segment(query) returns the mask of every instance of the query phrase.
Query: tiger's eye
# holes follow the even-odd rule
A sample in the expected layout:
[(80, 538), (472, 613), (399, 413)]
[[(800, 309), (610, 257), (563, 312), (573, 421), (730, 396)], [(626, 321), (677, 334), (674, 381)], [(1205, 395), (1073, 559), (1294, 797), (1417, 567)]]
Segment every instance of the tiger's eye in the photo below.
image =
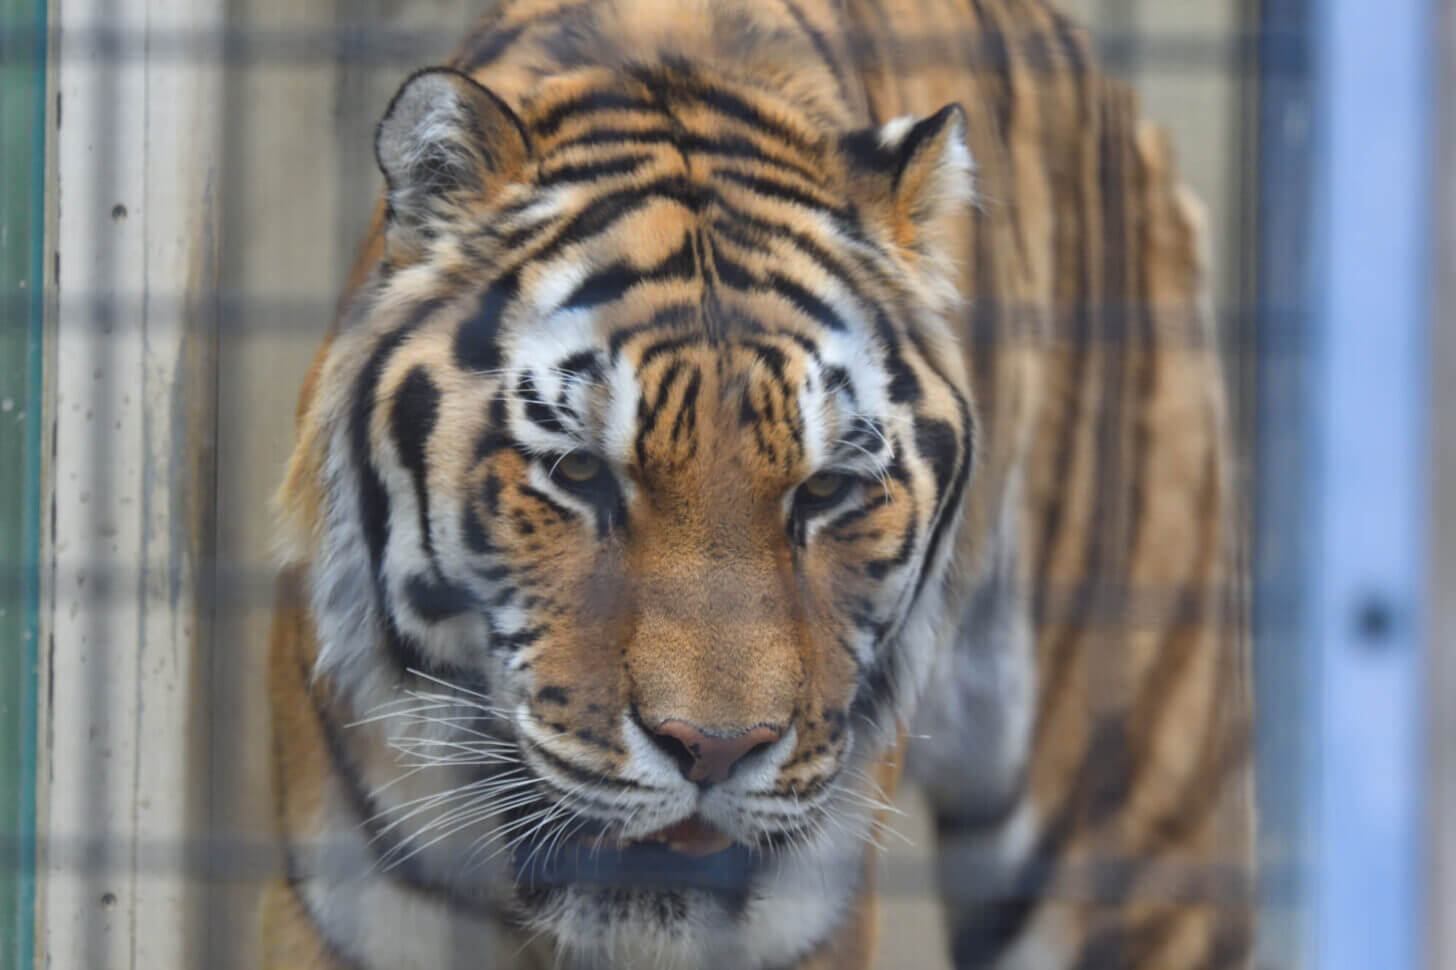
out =
[(842, 488), (845, 482), (845, 476), (832, 472), (822, 472), (812, 476), (805, 481), (802, 486), (807, 496), (813, 499), (822, 500), (834, 497)]
[(580, 451), (567, 454), (560, 459), (556, 466), (556, 472), (568, 480), (577, 483), (584, 483), (593, 481), (600, 473), (604, 464), (600, 458), (587, 452)]

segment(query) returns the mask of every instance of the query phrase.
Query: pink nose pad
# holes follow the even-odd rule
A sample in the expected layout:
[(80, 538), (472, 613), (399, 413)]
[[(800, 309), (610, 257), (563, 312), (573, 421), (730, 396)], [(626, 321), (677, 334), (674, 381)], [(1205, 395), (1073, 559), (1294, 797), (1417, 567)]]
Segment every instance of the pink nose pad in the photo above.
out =
[(675, 757), (686, 778), (697, 783), (719, 783), (727, 779), (736, 765), (751, 753), (776, 741), (782, 736), (779, 729), (766, 725), (760, 725), (739, 734), (728, 736), (711, 735), (684, 720), (670, 719), (658, 726), (656, 740), (660, 746)]

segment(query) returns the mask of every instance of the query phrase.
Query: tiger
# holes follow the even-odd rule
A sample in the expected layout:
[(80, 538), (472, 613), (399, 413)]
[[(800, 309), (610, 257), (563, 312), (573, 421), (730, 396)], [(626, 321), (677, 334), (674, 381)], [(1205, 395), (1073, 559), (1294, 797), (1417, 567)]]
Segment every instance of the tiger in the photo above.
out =
[(956, 967), (1004, 970), (1230, 970), (1249, 966), (1254, 931), (1252, 723), (1235, 454), (1203, 250), (1203, 214), (1128, 88), (1098, 72), (1087, 35), (1040, 0), (502, 0), (466, 35), (452, 60), (408, 77), (378, 123), (374, 151), (385, 184), (356, 264), (300, 395), (294, 449), (278, 494), (282, 565), (268, 668), (282, 871), (261, 897), (263, 965), (270, 970), (868, 968), (875, 959), (880, 852), (903, 776), (930, 805), (949, 956)]

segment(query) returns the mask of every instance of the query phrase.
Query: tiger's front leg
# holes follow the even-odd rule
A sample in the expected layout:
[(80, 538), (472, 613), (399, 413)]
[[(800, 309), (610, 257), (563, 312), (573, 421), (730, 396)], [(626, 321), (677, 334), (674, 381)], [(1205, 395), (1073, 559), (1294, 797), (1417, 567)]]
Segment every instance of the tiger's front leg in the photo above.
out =
[(1014, 556), (1004, 536), (995, 539), (985, 569), (955, 621), (954, 634), (939, 656), (914, 722), (907, 769), (928, 800), (936, 832), (936, 870), (956, 968), (993, 966), (994, 950), (986, 941), (999, 939), (1013, 928), (1017, 882), (1031, 842), (1027, 833), (1034, 820), (1027, 794), (1037, 680), (1029, 604), (1020, 596)]

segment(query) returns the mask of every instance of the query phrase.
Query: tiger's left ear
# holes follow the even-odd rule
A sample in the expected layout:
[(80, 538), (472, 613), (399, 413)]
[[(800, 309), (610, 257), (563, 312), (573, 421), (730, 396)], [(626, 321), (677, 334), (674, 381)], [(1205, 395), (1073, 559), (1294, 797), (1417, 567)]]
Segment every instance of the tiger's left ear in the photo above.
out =
[(950, 245), (965, 232), (966, 209), (973, 196), (973, 160), (966, 144), (967, 118), (959, 104), (950, 104), (925, 119), (897, 118), (880, 127), (853, 132), (839, 139), (849, 176), (851, 194), (863, 213), (874, 221), (923, 279), (947, 299), (954, 297)]
[(388, 218), (386, 232), (391, 247), (416, 245), (451, 225), (471, 217), (476, 206), (489, 203), (506, 184), (519, 177), (532, 152), (524, 125), (500, 98), (462, 73), (441, 67), (418, 72), (406, 81), (391, 102), (376, 131), (376, 157), (387, 184)]

